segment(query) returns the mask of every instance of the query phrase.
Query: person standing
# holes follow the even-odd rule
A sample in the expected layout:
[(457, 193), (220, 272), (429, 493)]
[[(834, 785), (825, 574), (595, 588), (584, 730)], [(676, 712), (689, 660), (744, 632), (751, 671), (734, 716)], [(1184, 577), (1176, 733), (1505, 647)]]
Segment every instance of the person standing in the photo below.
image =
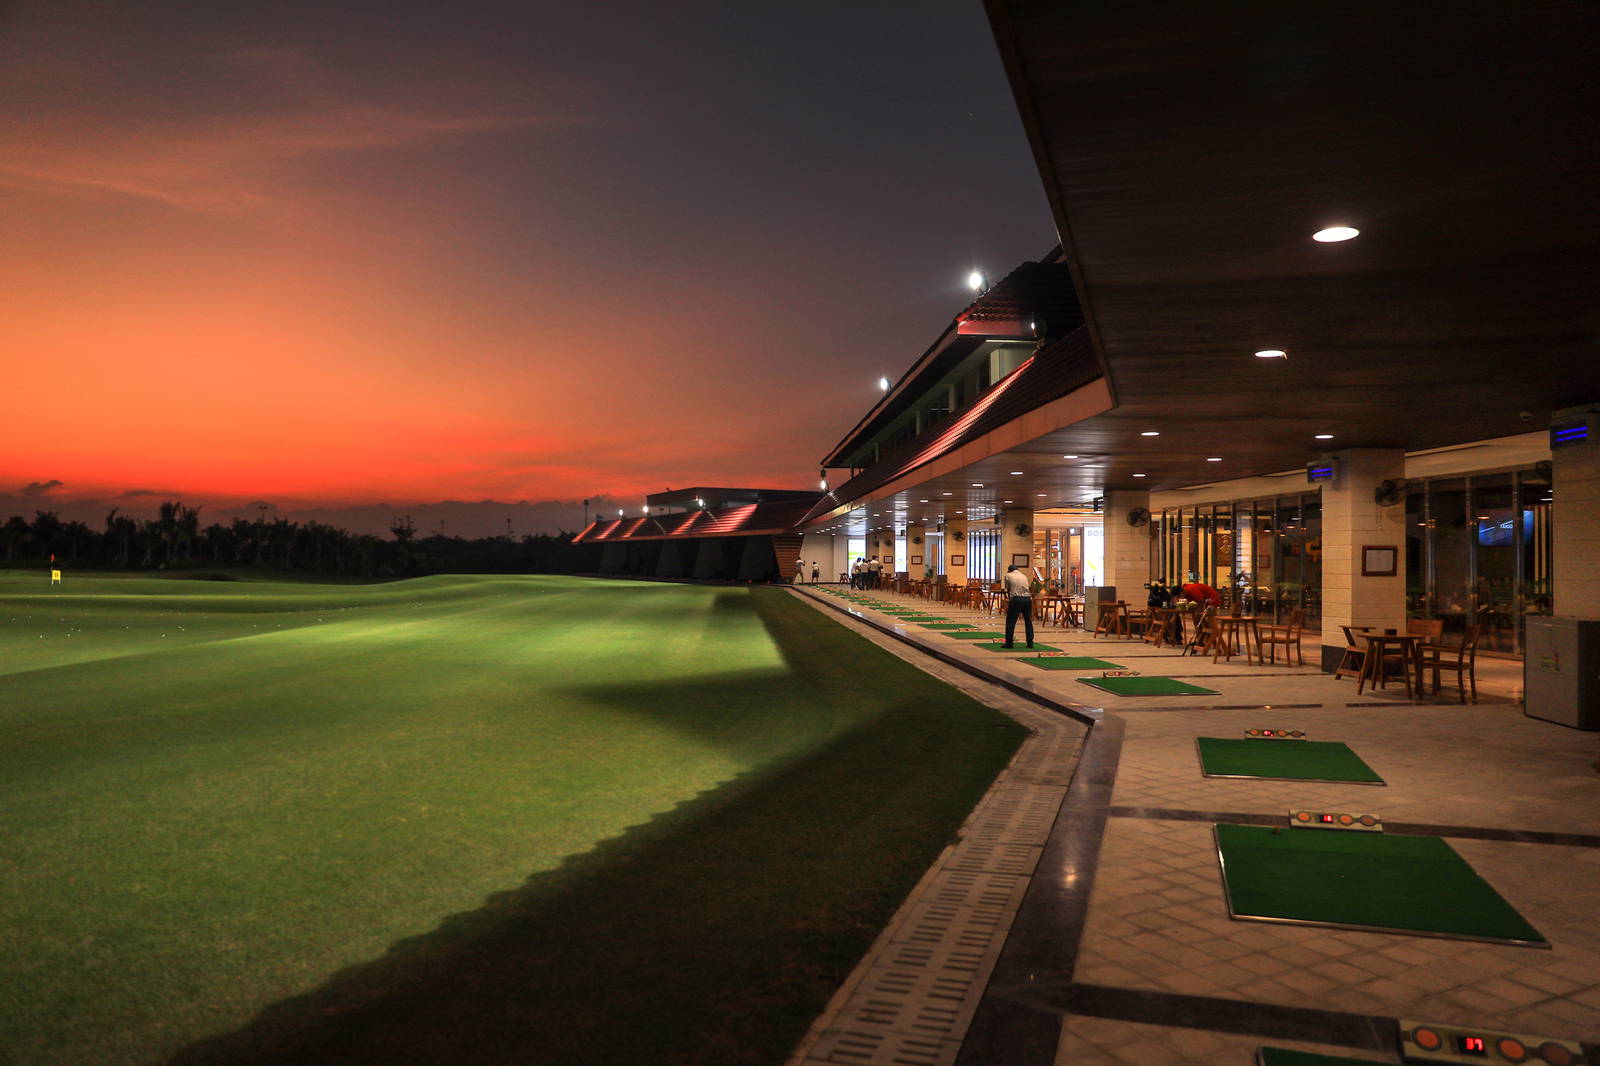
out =
[(794, 580), (794, 584), (804, 584), (806, 575), (806, 565), (804, 560), (798, 560)]
[(1029, 579), (1016, 565), (1008, 568), (1003, 580), (1004, 588), (1008, 595), (1004, 648), (1014, 648), (1014, 637), (1017, 620), (1019, 616), (1025, 620), (1026, 647), (1032, 648), (1034, 643), (1034, 626), (1032, 616), (1032, 598)]
[(814, 560), (811, 565), (811, 583), (817, 583), (820, 581), (820, 567), (818, 562)]

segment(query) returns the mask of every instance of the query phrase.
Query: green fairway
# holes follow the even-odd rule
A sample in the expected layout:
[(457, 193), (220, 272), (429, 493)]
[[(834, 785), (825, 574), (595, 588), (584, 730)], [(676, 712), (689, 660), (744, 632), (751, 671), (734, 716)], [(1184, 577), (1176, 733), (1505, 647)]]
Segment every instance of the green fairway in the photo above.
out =
[(1545, 946), (1544, 938), (1440, 837), (1316, 831), (1220, 824), (1214, 828), (1231, 911), (1235, 916), (1333, 926), (1402, 931), (1464, 938), (1509, 941)]
[(1015, 749), (1022, 730), (780, 591), (552, 577), (440, 577), (366, 586), (76, 576), (54, 591), (33, 575), (0, 577), (0, 927), (0, 1037), (7, 1066), (96, 1063), (780, 1062)]
[(1383, 780), (1343, 742), (1199, 737), (1197, 743), (1203, 775), (1215, 777), (1268, 778), (1384, 785)]

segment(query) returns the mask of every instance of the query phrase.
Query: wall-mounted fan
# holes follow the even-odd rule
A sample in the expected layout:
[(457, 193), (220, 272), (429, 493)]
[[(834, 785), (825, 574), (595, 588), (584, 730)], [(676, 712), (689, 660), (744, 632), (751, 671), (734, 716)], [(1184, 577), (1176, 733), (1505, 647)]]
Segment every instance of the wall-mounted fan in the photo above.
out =
[(1408, 480), (1404, 478), (1383, 480), (1374, 490), (1374, 501), (1381, 506), (1388, 507), (1397, 505), (1404, 501)]
[(1032, 531), (1031, 526), (1026, 523), (1020, 523), (1015, 526), (1015, 533), (1019, 536), (1026, 536), (1030, 535)]
[(964, 540), (964, 532), (961, 530), (956, 530), (951, 533), (951, 535), (955, 541), (960, 541)]
[(1141, 507), (1135, 507), (1129, 511), (1126, 517), (1127, 523), (1133, 527), (1141, 527), (1147, 525), (1150, 520), (1150, 514), (1147, 508)]

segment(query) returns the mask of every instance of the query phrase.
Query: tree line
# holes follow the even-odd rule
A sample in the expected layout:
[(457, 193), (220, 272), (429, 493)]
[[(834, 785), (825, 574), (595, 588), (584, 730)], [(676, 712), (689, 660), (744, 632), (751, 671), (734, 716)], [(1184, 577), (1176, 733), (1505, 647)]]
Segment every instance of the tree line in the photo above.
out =
[(0, 525), (0, 547), (5, 565), (50, 565), (142, 569), (244, 567), (300, 573), (378, 577), (402, 577), (441, 572), (589, 572), (598, 566), (598, 550), (588, 545), (572, 545), (569, 532), (469, 539), (436, 534), (420, 538), (410, 518), (398, 518), (390, 528), (391, 539), (356, 533), (315, 521), (300, 523), (278, 516), (202, 524), (201, 508), (167, 500), (152, 519), (138, 519), (111, 508), (99, 530), (82, 521), (63, 521), (55, 511), (36, 510), (32, 520), (15, 514)]

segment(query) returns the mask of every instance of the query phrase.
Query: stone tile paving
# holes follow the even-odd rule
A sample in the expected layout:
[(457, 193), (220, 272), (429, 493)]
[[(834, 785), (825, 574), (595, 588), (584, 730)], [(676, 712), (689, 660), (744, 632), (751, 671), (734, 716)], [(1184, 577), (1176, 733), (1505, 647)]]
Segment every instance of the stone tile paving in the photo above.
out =
[[(1595, 1041), (1600, 1027), (1600, 847), (1450, 837), (1448, 843), (1552, 942), (1550, 950), (1427, 937), (1236, 921), (1227, 914), (1210, 821), (1160, 817), (1163, 812), (1228, 812), (1277, 817), (1296, 805), (1377, 812), (1389, 822), (1600, 836), (1600, 777), (1593, 768), (1600, 738), (1522, 715), (1519, 664), (1480, 659), (1478, 705), (1461, 706), (1449, 685), (1438, 698), (1407, 698), (1403, 686), (1361, 693), (1313, 667), (1254, 666), (1179, 655), (1173, 650), (1042, 625), (1036, 637), (1069, 652), (1109, 659), (1145, 673), (1181, 677), (1220, 689), (1218, 697), (1116, 699), (1074, 682), (863, 610), (869, 619), (1026, 689), (1081, 707), (1104, 706), (1126, 729), (1073, 981), (1081, 985), (1393, 1018), (1411, 1016)], [(1383, 787), (1203, 778), (1194, 745), (1197, 735), (1238, 736), (1253, 725), (1304, 729), (1316, 740), (1345, 739), (1388, 782)], [(1206, 1030), (1079, 1016), (1062, 1011), (1057, 1063), (1245, 1062), (1262, 1040)], [(1282, 1046), (1376, 1059), (1383, 1054), (1273, 1040)], [(946, 618), (992, 624), (988, 613), (939, 607)]]

